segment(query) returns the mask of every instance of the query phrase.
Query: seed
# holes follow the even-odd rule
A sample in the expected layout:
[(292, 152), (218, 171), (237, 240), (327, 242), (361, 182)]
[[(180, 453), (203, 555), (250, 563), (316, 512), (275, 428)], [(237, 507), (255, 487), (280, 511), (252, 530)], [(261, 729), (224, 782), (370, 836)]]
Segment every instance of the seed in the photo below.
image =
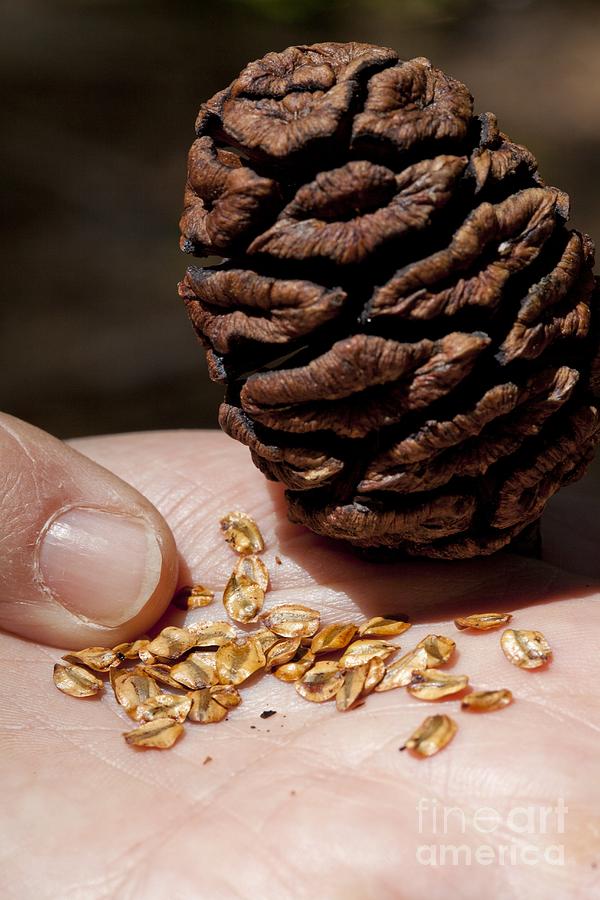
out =
[(111, 668), (119, 666), (121, 661), (114, 651), (110, 649), (99, 647), (92, 647), (64, 655), (62, 659), (77, 666), (81, 664), (96, 671), (105, 672)]
[(127, 659), (134, 659), (138, 658), (145, 663), (153, 663), (155, 659), (148, 649), (150, 642), (146, 637), (135, 641), (120, 644), (113, 648), (113, 652), (117, 655), (120, 660), (122, 656)]
[(411, 627), (411, 623), (403, 619), (392, 616), (375, 616), (359, 627), (359, 636), (367, 638), (387, 638), (400, 635)]
[(285, 664), (292, 660), (300, 647), (300, 638), (290, 638), (280, 640), (269, 649), (266, 654), (266, 666), (268, 670), (275, 667)]
[(460, 630), (468, 629), (481, 630), (488, 630), (493, 629), (509, 622), (512, 618), (512, 613), (507, 613), (489, 612), (469, 615), (464, 617), (459, 617), (454, 620), (455, 626)]
[(237, 707), (241, 702), (241, 696), (237, 689), (231, 685), (222, 685), (218, 684), (210, 687), (210, 693), (212, 698), (222, 706), (228, 709)]
[(498, 710), (508, 705), (512, 702), (513, 698), (512, 692), (507, 689), (498, 689), (500, 690), (480, 691), (475, 691), (467, 695), (462, 699), (461, 704), (463, 709), (473, 710), (482, 712)]
[(340, 670), (336, 662), (330, 661), (318, 662), (295, 683), (296, 690), (304, 699), (314, 702), (323, 702), (333, 699), (344, 683), (344, 675)]
[(135, 668), (123, 671), (112, 669), (110, 673), (110, 679), (117, 702), (128, 711), (135, 708), (149, 699), (162, 693), (155, 681), (139, 668)]
[(192, 704), (191, 698), (187, 697), (170, 694), (161, 693), (140, 704), (136, 707), (128, 710), (129, 715), (136, 721), (141, 722), (145, 722), (152, 721), (156, 719), (169, 718), (178, 722), (184, 722), (188, 714)]
[(235, 574), (239, 577), (244, 576), (259, 585), (263, 592), (267, 591), (269, 584), (269, 575), (267, 567), (260, 557), (253, 555), (241, 556), (234, 569)]
[(252, 632), (252, 638), (258, 642), (266, 655), (270, 648), (282, 640), (280, 636), (265, 628), (263, 628)]
[(513, 664), (521, 668), (532, 669), (542, 666), (549, 661), (552, 655), (552, 650), (541, 632), (535, 631), (506, 629), (501, 636), (501, 645), (506, 658)]
[(380, 683), (373, 689), (377, 692), (382, 692), (401, 687), (407, 686), (410, 682), (415, 671), (422, 671), (427, 669), (429, 657), (427, 651), (422, 647), (411, 650), (391, 665), (387, 667), (384, 675)]
[(302, 678), (302, 676), (312, 668), (315, 662), (315, 656), (308, 647), (300, 647), (293, 660), (274, 669), (273, 674), (280, 680), (286, 682), (295, 682)]
[(184, 727), (170, 718), (157, 718), (140, 726), (133, 730), (123, 734), (128, 744), (138, 747), (161, 749), (169, 749), (180, 738), (184, 731)]
[(136, 668), (154, 680), (164, 684), (172, 688), (178, 689), (182, 686), (171, 676), (171, 666), (165, 664), (156, 663), (152, 664), (141, 664)]
[(228, 614), (233, 620), (244, 624), (254, 622), (263, 605), (265, 596), (264, 591), (258, 584), (245, 575), (238, 575), (234, 570), (228, 581), (223, 594), (223, 604)]
[(202, 648), (211, 647), (219, 647), (226, 643), (235, 639), (237, 633), (235, 627), (225, 621), (217, 621), (215, 622), (199, 622), (190, 624), (187, 629), (191, 634), (193, 638), (193, 646)]
[(340, 666), (344, 668), (348, 668), (361, 665), (368, 662), (375, 657), (385, 660), (392, 654), (399, 649), (399, 647), (384, 641), (375, 639), (362, 639), (352, 643), (345, 651), (339, 661)]
[(218, 678), (221, 683), (237, 685), (244, 681), (257, 671), (266, 666), (266, 657), (259, 643), (251, 637), (239, 643), (231, 641), (218, 648), (216, 655), (216, 662)]
[(242, 555), (256, 554), (264, 551), (264, 541), (257, 525), (252, 518), (242, 511), (232, 511), (222, 518), (220, 524), (226, 540), (235, 551)]
[(311, 637), (318, 631), (320, 620), (320, 614), (311, 608), (298, 604), (284, 604), (275, 607), (264, 614), (262, 618), (269, 629), (282, 637)]
[(79, 666), (71, 664), (64, 665), (55, 663), (53, 673), (53, 679), (56, 687), (64, 693), (74, 697), (88, 697), (97, 694), (103, 687), (103, 682), (89, 671)]
[(342, 649), (346, 647), (350, 643), (357, 631), (357, 626), (351, 623), (347, 624), (333, 624), (325, 627), (312, 638), (310, 649), (314, 654)]
[(373, 657), (367, 665), (367, 672), (363, 692), (364, 695), (371, 693), (382, 680), (386, 671), (386, 667), (384, 661), (379, 657)]
[(421, 672), (414, 672), (411, 680), (407, 688), (412, 695), (421, 700), (430, 701), (439, 699), (446, 696), (458, 693), (466, 687), (469, 680), (467, 676), (441, 672), (436, 669), (427, 669)]
[(187, 629), (174, 626), (168, 626), (162, 630), (158, 636), (149, 644), (148, 651), (155, 656), (170, 659), (177, 659), (190, 649), (195, 645), (194, 635)]
[(179, 608), (184, 610), (202, 608), (211, 604), (214, 599), (214, 592), (201, 584), (195, 584), (195, 585), (183, 587), (174, 596), (172, 603)]
[(445, 663), (450, 659), (454, 652), (456, 645), (454, 641), (446, 636), (441, 635), (429, 634), (416, 645), (416, 649), (423, 648), (427, 652), (428, 658), (428, 667), (434, 668)]
[(188, 696), (191, 700), (191, 706), (188, 716), (188, 720), (202, 724), (211, 724), (221, 721), (227, 717), (228, 709), (217, 701), (213, 696), (208, 688), (192, 691)]
[(192, 690), (203, 688), (219, 682), (216, 670), (216, 653), (203, 651), (192, 651), (185, 659), (173, 666), (170, 673), (175, 682)]
[(408, 749), (422, 757), (430, 757), (446, 746), (453, 738), (457, 730), (456, 722), (447, 715), (435, 715), (426, 718), (405, 743), (401, 750)]
[(336, 694), (336, 703), (337, 709), (341, 712), (346, 711), (356, 706), (363, 693), (367, 675), (368, 663), (347, 669), (343, 677), (343, 682)]

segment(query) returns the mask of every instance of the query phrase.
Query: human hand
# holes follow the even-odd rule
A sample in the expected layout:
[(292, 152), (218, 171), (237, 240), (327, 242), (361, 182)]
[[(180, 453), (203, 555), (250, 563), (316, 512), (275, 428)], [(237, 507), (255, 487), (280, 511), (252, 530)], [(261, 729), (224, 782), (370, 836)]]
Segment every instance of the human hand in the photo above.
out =
[[(0, 717), (3, 769), (3, 892), (6, 897), (82, 900), (110, 897), (296, 898), (308, 896), (336, 900), (509, 897), (589, 897), (598, 886), (597, 861), (600, 828), (597, 765), (598, 704), (593, 680), (599, 628), (594, 479), (564, 491), (547, 516), (544, 544), (558, 565), (506, 554), (467, 562), (373, 564), (286, 521), (280, 489), (265, 482), (242, 447), (216, 433), (185, 432), (120, 435), (72, 442), (82, 456), (25, 425), (3, 416), (2, 452), (4, 493), (0, 531), (3, 626), (32, 640), (5, 634), (0, 640), (4, 679)], [(455, 636), (459, 647), (453, 670), (469, 674), (474, 687), (509, 687), (517, 701), (504, 711), (481, 716), (460, 712), (456, 700), (426, 705), (401, 690), (372, 695), (363, 707), (344, 714), (300, 700), (291, 686), (265, 676), (243, 690), (243, 704), (218, 726), (189, 726), (183, 739), (169, 753), (134, 751), (119, 736), (131, 723), (111, 699), (79, 701), (61, 695), (51, 683), (52, 643), (71, 647), (115, 642), (146, 630), (166, 606), (176, 584), (176, 545), (181, 561), (180, 584), (198, 580), (216, 589), (223, 587), (235, 559), (218, 532), (218, 517), (233, 507), (243, 507), (258, 520), (268, 545), (264, 556), (273, 580), (268, 605), (296, 600), (320, 609), (324, 623), (396, 610), (409, 613), (415, 626), (398, 640), (405, 650), (430, 631)], [(132, 514), (150, 525), (161, 553), (151, 554), (144, 570), (135, 567), (152, 542), (134, 536), (109, 539), (109, 564), (73, 552), (59, 587), (69, 594), (68, 613), (40, 585), (35, 547), (49, 516), (73, 505)], [(546, 671), (524, 672), (510, 666), (499, 649), (498, 634), (460, 635), (451, 623), (456, 614), (495, 608), (515, 611), (514, 626), (543, 630), (556, 656)], [(416, 724), (433, 712), (449, 712), (460, 726), (450, 747), (429, 761), (397, 751)], [(434, 871), (419, 846), (516, 847), (518, 862), (445, 866)], [(497, 810), (501, 822), (491, 834), (476, 830), (471, 817), (484, 806)], [(532, 833), (512, 831), (509, 816), (518, 807), (535, 810)], [(563, 834), (554, 813), (547, 816), (547, 833), (541, 833), (538, 810), (561, 801), (568, 807)], [(551, 865), (543, 855), (548, 844), (564, 846), (564, 865)], [(458, 808), (433, 834), (432, 808)], [(212, 607), (187, 614), (189, 619), (223, 617), (218, 598)], [(539, 850), (537, 865), (519, 858), (525, 843)], [(72, 614), (73, 603), (86, 600), (85, 620)], [(138, 609), (127, 613), (121, 601), (128, 591)], [(262, 709), (277, 709), (277, 715), (261, 721)], [(51, 539), (59, 546), (63, 534), (57, 527)], [(144, 585), (138, 573), (152, 571)]]

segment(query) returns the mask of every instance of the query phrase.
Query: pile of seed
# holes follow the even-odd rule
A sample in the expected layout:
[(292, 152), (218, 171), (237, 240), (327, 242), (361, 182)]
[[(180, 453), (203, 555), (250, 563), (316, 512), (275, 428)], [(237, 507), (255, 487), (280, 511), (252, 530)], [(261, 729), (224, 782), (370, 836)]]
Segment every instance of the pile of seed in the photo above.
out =
[[(297, 693), (306, 700), (319, 703), (335, 699), (337, 709), (343, 713), (363, 704), (368, 694), (404, 687), (415, 698), (428, 702), (462, 693), (461, 708), (481, 712), (496, 711), (512, 703), (512, 693), (505, 689), (466, 692), (470, 678), (438, 669), (451, 660), (457, 644), (449, 636), (429, 634), (394, 662), (388, 662), (401, 648), (391, 641), (412, 627), (406, 617), (394, 615), (376, 616), (362, 623), (336, 623), (320, 628), (320, 612), (300, 604), (282, 604), (262, 612), (269, 583), (269, 571), (260, 556), (265, 544), (257, 524), (244, 512), (230, 512), (221, 521), (222, 532), (238, 558), (223, 593), (223, 605), (230, 619), (243, 625), (256, 624), (256, 630), (242, 634), (230, 621), (198, 622), (183, 627), (167, 626), (152, 641), (146, 637), (111, 648), (93, 647), (65, 655), (54, 667), (54, 683), (61, 692), (77, 698), (96, 695), (105, 686), (99, 675), (108, 675), (116, 700), (138, 726), (124, 734), (126, 742), (136, 747), (167, 749), (182, 736), (185, 722), (209, 724), (222, 721), (241, 702), (240, 687), (258, 672), (269, 673), (284, 682), (293, 682)], [(553, 653), (541, 632), (506, 629), (499, 640), (506, 658), (517, 667), (531, 669), (545, 665)], [(402, 746), (422, 757), (431, 756), (449, 743), (458, 729), (455, 721), (445, 714), (427, 717)], [(511, 613), (486, 612), (455, 619), (458, 630), (490, 630), (509, 623)], [(215, 594), (200, 584), (180, 590), (173, 602), (184, 610), (210, 606)]]

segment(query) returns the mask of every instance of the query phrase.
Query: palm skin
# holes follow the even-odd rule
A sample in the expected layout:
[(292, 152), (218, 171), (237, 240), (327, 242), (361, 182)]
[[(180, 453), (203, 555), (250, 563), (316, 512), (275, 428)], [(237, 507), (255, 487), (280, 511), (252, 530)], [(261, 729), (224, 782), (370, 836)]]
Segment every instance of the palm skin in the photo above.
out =
[[(4, 634), (0, 638), (4, 685), (0, 714), (3, 770), (2, 896), (69, 900), (193, 898), (323, 898), (327, 900), (413, 900), (445, 898), (589, 898), (599, 891), (600, 796), (597, 746), (600, 728), (595, 674), (600, 618), (593, 476), (562, 493), (545, 518), (545, 548), (561, 565), (506, 555), (460, 563), (374, 564), (287, 522), (280, 487), (268, 484), (252, 465), (246, 450), (216, 433), (177, 432), (114, 436), (76, 441), (74, 446), (133, 485), (154, 503), (172, 527), (181, 555), (181, 584), (195, 579), (219, 590), (230, 573), (234, 556), (217, 532), (220, 514), (239, 506), (257, 518), (268, 545), (264, 557), (273, 578), (267, 604), (298, 601), (321, 609), (323, 623), (400, 610), (409, 614), (415, 626), (396, 641), (407, 650), (430, 631), (455, 636), (459, 651), (449, 669), (469, 674), (474, 688), (510, 687), (517, 699), (511, 707), (486, 715), (461, 712), (456, 699), (424, 704), (401, 690), (372, 695), (363, 707), (340, 715), (332, 704), (308, 704), (270, 675), (243, 688), (243, 704), (218, 726), (188, 726), (183, 739), (168, 753), (132, 750), (120, 736), (131, 724), (110, 697), (79, 701), (60, 695), (51, 682), (51, 665), (58, 652)], [(554, 661), (544, 671), (524, 672), (510, 665), (501, 654), (498, 631), (473, 635), (456, 632), (451, 620), (458, 614), (493, 609), (514, 611), (514, 627), (542, 630), (554, 649)], [(518, 850), (526, 843), (541, 849), (538, 862), (429, 866), (422, 845), (513, 846)], [(398, 749), (422, 718), (435, 712), (448, 712), (460, 725), (453, 743), (436, 757), (422, 761)], [(564, 833), (559, 833), (552, 813), (542, 834), (537, 813), (532, 833), (517, 833), (505, 821), (515, 807), (555, 806), (561, 798), (568, 808)], [(500, 822), (490, 834), (476, 829), (470, 817), (484, 806), (497, 810)], [(187, 614), (189, 619), (223, 617), (218, 596), (213, 607)], [(544, 847), (563, 845), (564, 866), (544, 860)], [(433, 831), (431, 809), (459, 808)], [(263, 709), (276, 709), (278, 715), (262, 720)], [(181, 622), (182, 613), (164, 617)]]

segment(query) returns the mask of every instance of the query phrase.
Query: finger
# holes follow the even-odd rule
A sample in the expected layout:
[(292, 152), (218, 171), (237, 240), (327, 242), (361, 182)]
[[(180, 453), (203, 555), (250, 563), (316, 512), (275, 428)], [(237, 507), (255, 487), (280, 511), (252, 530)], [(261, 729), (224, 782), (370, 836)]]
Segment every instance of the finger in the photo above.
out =
[(0, 414), (0, 627), (38, 641), (72, 647), (112, 645), (134, 634), (139, 635), (155, 622), (169, 602), (177, 577), (177, 558), (174, 540), (166, 523), (151, 503), (125, 482), (65, 444), (34, 427), (5, 414)]
[(271, 574), (271, 603), (297, 601), (316, 604), (326, 618), (397, 611), (407, 612), (416, 620), (447, 617), (474, 609), (513, 609), (519, 604), (555, 599), (589, 590), (585, 582), (548, 564), (509, 553), (463, 561), (443, 561), (419, 560), (379, 564), (368, 561), (343, 543), (320, 538), (304, 528), (287, 522), (282, 486), (269, 483), (253, 465), (247, 449), (218, 432), (195, 432), (191, 431), (119, 435), (85, 439), (75, 442), (79, 449), (135, 485), (142, 493), (155, 503), (173, 530), (184, 565), (182, 581), (198, 581), (216, 590), (222, 589), (231, 571), (233, 554), (219, 533), (219, 519), (226, 511), (240, 507), (256, 517), (266, 540), (265, 560)]

